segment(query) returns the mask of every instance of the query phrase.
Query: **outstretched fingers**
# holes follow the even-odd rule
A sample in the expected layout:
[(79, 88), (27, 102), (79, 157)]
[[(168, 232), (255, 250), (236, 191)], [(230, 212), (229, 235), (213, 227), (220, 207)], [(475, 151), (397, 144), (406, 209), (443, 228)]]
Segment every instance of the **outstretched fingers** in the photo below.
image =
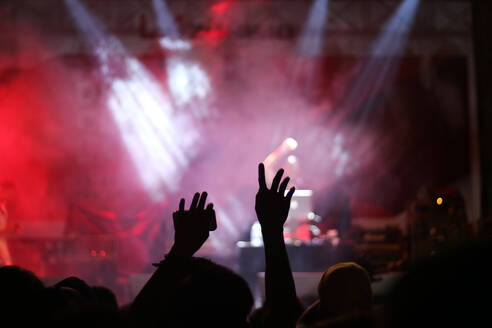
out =
[(195, 193), (191, 203), (190, 208), (189, 210), (192, 211), (196, 209), (197, 208), (198, 200), (199, 202), (200, 193), (196, 192), (198, 193)]
[(178, 211), (174, 212), (173, 215), (173, 223), (175, 228), (180, 226), (180, 218), (183, 214), (185, 211), (185, 199), (183, 198), (182, 197), (179, 203), (179, 207)]
[(199, 210), (203, 210), (205, 207), (205, 205), (208, 194), (207, 192), (202, 192), (201, 197), (198, 204), (198, 208)]
[(213, 231), (217, 229), (217, 225), (215, 212), (213, 208), (213, 203), (209, 203), (211, 204), (208, 204), (206, 209), (208, 220), (209, 218), (209, 231)]
[(258, 167), (258, 178), (259, 186), (260, 190), (265, 190), (267, 189), (265, 175), (265, 168), (263, 163), (260, 163)]
[(286, 196), (286, 199), (290, 202), (295, 191), (295, 187), (291, 187), (289, 191)]
[(274, 178), (271, 187), (270, 191), (271, 190), (275, 192), (277, 192), (277, 190), (279, 186), (280, 181), (284, 172), (284, 170), (283, 169), (279, 169)]
[(280, 195), (284, 196), (285, 194), (286, 189), (288, 184), (290, 180), (289, 176), (288, 178), (287, 176), (282, 182), (280, 185), (279, 192)]

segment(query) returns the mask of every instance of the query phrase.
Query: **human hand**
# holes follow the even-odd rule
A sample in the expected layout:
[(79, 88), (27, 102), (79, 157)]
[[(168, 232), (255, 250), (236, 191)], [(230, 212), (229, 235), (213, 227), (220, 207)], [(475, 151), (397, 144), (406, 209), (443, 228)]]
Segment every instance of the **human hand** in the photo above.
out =
[(192, 202), (188, 211), (185, 211), (185, 199), (181, 199), (179, 205), (179, 210), (173, 213), (173, 220), (175, 232), (175, 237), (174, 244), (170, 252), (170, 254), (189, 257), (193, 256), (194, 253), (200, 249), (200, 248), (207, 239), (209, 235), (209, 231), (214, 231), (217, 227), (215, 213), (212, 202), (205, 207), (207, 192), (201, 193), (195, 193)]
[(267, 188), (265, 178), (265, 171), (264, 164), (260, 163), (258, 167), (258, 173), (259, 189), (256, 195), (255, 209), (258, 219), (263, 230), (274, 231), (282, 231), (289, 212), (291, 199), (295, 191), (295, 187), (290, 188), (289, 192), (285, 196), (285, 192), (290, 178), (286, 177), (280, 184), (284, 170), (280, 169), (275, 176), (270, 189)]

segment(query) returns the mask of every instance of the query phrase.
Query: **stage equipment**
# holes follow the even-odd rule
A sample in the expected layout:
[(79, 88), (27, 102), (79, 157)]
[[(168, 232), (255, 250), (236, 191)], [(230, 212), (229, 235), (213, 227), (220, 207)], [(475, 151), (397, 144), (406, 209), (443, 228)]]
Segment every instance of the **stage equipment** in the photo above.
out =
[(284, 229), (288, 235), (287, 242), (304, 241), (311, 241), (311, 230), (310, 225), (312, 225), (309, 219), (313, 214), (313, 202), (312, 198), (313, 194), (312, 190), (307, 190), (299, 189), (295, 191), (291, 201), (289, 213), (285, 224)]
[(408, 224), (409, 238), (409, 252), (410, 260), (415, 261), (425, 257), (437, 255), (450, 247), (454, 247), (467, 241), (471, 236), (472, 231), (466, 215), (464, 199), (458, 191), (453, 189), (445, 189), (443, 190), (431, 191), (422, 198), (414, 201), (409, 210), (409, 220)]
[(406, 246), (405, 242), (406, 240), (402, 230), (396, 226), (385, 226), (378, 228), (369, 229), (356, 225), (352, 225), (348, 230), (344, 237), (343, 242), (351, 244), (357, 257), (363, 259), (374, 273), (382, 273), (390, 271), (399, 270), (403, 264), (405, 258)]
[(267, 170), (272, 167), (272, 166), (278, 159), (280, 157), (283, 155), (296, 149), (298, 145), (297, 141), (293, 138), (289, 137), (284, 140), (281, 145), (280, 145), (271, 153), (267, 156), (263, 162), (265, 166), (266, 170)]
[[(329, 242), (317, 245), (310, 244), (292, 245), (286, 245), (288, 255), (290, 260), (290, 264), (293, 272), (322, 272), (327, 269), (330, 265), (345, 261), (356, 261), (355, 254), (350, 246), (340, 245), (334, 248)], [(251, 290), (255, 291), (257, 284), (257, 276), (259, 272), (264, 272), (265, 268), (264, 247), (254, 247), (247, 243), (238, 243), (237, 252), (238, 250), (238, 273), (247, 281), (250, 286)]]

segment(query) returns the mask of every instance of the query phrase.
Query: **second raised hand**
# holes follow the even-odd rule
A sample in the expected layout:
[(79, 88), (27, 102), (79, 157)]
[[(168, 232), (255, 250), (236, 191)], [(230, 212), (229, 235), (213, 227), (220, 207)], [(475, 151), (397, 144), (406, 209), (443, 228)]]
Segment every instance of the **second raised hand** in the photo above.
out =
[(208, 194), (204, 191), (202, 194), (198, 193), (195, 193), (188, 211), (185, 210), (185, 199), (180, 200), (178, 211), (173, 213), (173, 218), (175, 233), (175, 241), (171, 253), (180, 255), (181, 256), (192, 256), (197, 251), (198, 251), (208, 238), (209, 232), (215, 230), (217, 228), (215, 213), (212, 202), (205, 207), (206, 199)]
[(260, 163), (258, 167), (258, 175), (259, 189), (256, 195), (255, 209), (259, 221), (263, 229), (282, 231), (289, 212), (291, 199), (295, 191), (295, 187), (290, 188), (289, 192), (285, 196), (285, 192), (290, 179), (288, 176), (281, 182), (284, 170), (280, 169), (275, 176), (272, 182), (270, 189), (267, 188), (265, 177), (265, 171), (264, 164)]

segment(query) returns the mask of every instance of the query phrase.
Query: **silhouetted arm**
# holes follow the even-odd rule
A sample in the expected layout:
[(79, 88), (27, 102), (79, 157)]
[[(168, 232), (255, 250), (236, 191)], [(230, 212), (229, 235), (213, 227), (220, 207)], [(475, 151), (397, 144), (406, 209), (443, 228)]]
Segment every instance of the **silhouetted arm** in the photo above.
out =
[(159, 263), (157, 269), (135, 299), (132, 305), (132, 312), (134, 319), (139, 321), (139, 323), (155, 324), (169, 315), (165, 312), (172, 307), (173, 297), (179, 289), (180, 283), (190, 272), (191, 258), (200, 248), (209, 236), (209, 231), (216, 230), (216, 222), (213, 204), (210, 204), (205, 208), (207, 193), (205, 192), (200, 196), (199, 192), (195, 194), (189, 210), (185, 211), (185, 200), (181, 199), (179, 206), (179, 210), (173, 213), (173, 220), (175, 231), (175, 238), (174, 243), (170, 251), (166, 256), (164, 260)]
[(288, 215), (291, 199), (295, 189), (293, 186), (285, 196), (285, 193), (289, 180), (288, 176), (280, 183), (283, 173), (283, 169), (279, 170), (274, 178), (270, 190), (266, 186), (264, 166), (261, 162), (259, 165), (259, 188), (256, 198), (255, 210), (262, 229), (266, 263), (265, 284), (266, 303), (265, 304), (267, 316), (267, 324), (275, 325), (290, 326), (294, 327), (297, 320), (302, 313), (303, 308), (297, 297), (293, 278), (283, 236), (283, 227)]

